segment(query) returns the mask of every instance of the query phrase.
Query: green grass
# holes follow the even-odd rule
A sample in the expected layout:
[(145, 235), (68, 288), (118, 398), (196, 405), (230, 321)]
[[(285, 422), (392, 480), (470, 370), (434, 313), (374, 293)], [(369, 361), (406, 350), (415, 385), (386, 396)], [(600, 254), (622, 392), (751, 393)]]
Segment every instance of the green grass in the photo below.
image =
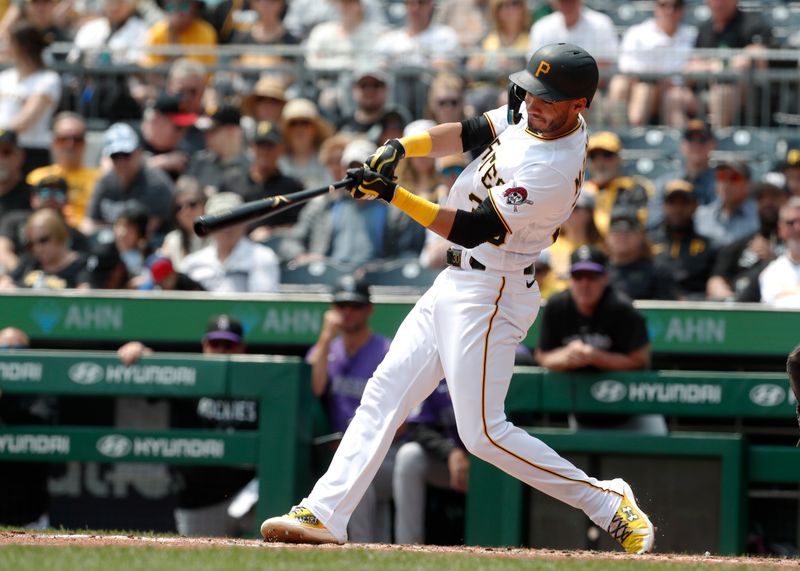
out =
[(59, 571), (201, 571), (209, 570), (228, 571), (451, 571), (533, 571), (541, 570), (568, 571), (614, 571), (721, 570), (759, 569), (757, 566), (750, 566), (655, 563), (633, 559), (629, 561), (521, 559), (467, 555), (431, 554), (353, 549), (340, 550), (320, 549), (286, 550), (282, 549), (237, 547), (189, 549), (142, 547), (42, 547), (9, 545), (0, 547), (0, 571), (42, 571), (52, 569)]

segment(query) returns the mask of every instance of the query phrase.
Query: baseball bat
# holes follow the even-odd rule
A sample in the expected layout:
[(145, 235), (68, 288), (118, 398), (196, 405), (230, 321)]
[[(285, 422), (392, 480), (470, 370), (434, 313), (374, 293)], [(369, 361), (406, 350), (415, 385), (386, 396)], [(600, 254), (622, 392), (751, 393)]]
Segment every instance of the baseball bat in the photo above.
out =
[(317, 197), (335, 189), (345, 188), (351, 182), (349, 178), (345, 178), (330, 185), (296, 192), (285, 195), (278, 195), (242, 204), (230, 210), (215, 214), (198, 216), (194, 222), (194, 231), (200, 237), (204, 237), (213, 232), (237, 224), (270, 217), (287, 209)]

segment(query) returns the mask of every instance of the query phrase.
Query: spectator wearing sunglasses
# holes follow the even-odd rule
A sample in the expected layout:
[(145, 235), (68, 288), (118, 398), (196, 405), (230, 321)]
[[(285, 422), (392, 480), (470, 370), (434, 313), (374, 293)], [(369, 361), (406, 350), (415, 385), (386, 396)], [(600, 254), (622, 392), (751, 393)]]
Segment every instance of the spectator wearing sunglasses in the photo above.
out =
[(647, 219), (648, 205), (655, 193), (652, 182), (646, 178), (639, 175), (631, 176), (624, 176), (622, 170), (622, 142), (618, 135), (609, 131), (602, 131), (589, 136), (587, 155), (588, 159), (588, 171), (585, 189), (595, 197), (596, 202), (594, 215), (596, 227), (604, 237), (608, 231), (612, 210), (618, 206), (624, 206), (636, 210), (643, 224)]
[(718, 164), (715, 171), (716, 182), (715, 187), (716, 198), (712, 203), (699, 207), (695, 215), (695, 223), (697, 232), (711, 239), (714, 247), (722, 247), (756, 232), (759, 228), (759, 221), (757, 204), (750, 196), (750, 186), (751, 176), (749, 167), (743, 161), (733, 160)]
[[(24, 251), (26, 243), (25, 232), (25, 227), (32, 210), (35, 212), (44, 209), (50, 209), (58, 213), (63, 217), (68, 199), (67, 183), (65, 179), (55, 176), (49, 176), (42, 179), (32, 187), (30, 194), (30, 209), (11, 211), (0, 219), (0, 265), (10, 272), (18, 266), (18, 258)], [(72, 249), (78, 252), (87, 252), (89, 245), (87, 237), (72, 226), (68, 226), (68, 241)]]
[(54, 176), (65, 179), (68, 190), (63, 210), (67, 223), (71, 226), (77, 228), (83, 219), (93, 190), (100, 173), (98, 168), (84, 166), (87, 127), (84, 118), (77, 113), (66, 111), (58, 114), (55, 118), (53, 126), (53, 139), (51, 147), (52, 164), (35, 169), (27, 176), (28, 184), (35, 185), (45, 178)]
[[(250, 507), (237, 514), (231, 506), (247, 485), (255, 476), (255, 471), (251, 468), (204, 466), (172, 466), (171, 470), (177, 489), (177, 506), (174, 512), (175, 522), (178, 533), (185, 536), (241, 536), (251, 533), (255, 522), (253, 508), (258, 497), (250, 495)], [(223, 399), (205, 397), (198, 399), (176, 399), (171, 401), (171, 424), (173, 428), (188, 429), (253, 430), (258, 429), (258, 401)], [(243, 325), (233, 316), (222, 314), (210, 318), (201, 342), (203, 355), (224, 356), (245, 354), (246, 350)], [(123, 364), (130, 365), (153, 354), (154, 350), (138, 341), (130, 341), (118, 349), (118, 356)]]
[(57, 211), (45, 208), (33, 213), (25, 225), (25, 237), (29, 251), (20, 258), (19, 263), (14, 271), (0, 279), (0, 287), (11, 288), (60, 289), (77, 287), (78, 278), (85, 265), (85, 255), (72, 250), (69, 244), (69, 234), (68, 227), (61, 216)]
[(172, 181), (162, 170), (145, 165), (140, 139), (132, 127), (124, 123), (115, 123), (104, 133), (103, 156), (111, 160), (112, 169), (99, 179), (92, 194), (86, 216), (80, 227), (88, 234), (104, 226), (110, 226), (117, 218), (129, 200), (137, 200), (147, 208), (149, 218), (148, 229), (149, 234), (159, 231), (169, 218), (173, 191)]
[(176, 268), (185, 256), (201, 249), (208, 245), (208, 240), (197, 236), (193, 229), (194, 219), (203, 214), (205, 210), (206, 196), (201, 187), (198, 179), (192, 176), (184, 175), (177, 180), (173, 204), (173, 215), (172, 220), (173, 230), (167, 233), (161, 246), (160, 253), (169, 257)]

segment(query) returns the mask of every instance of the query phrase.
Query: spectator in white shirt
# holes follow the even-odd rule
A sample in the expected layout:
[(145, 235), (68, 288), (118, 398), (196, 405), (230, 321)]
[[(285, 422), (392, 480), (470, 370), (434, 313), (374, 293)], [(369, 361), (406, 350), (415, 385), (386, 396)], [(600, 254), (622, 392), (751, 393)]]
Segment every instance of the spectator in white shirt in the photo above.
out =
[[(609, 89), (609, 99), (627, 108), (628, 122), (635, 127), (645, 125), (655, 118), (656, 122), (679, 128), (684, 128), (688, 113), (694, 110), (696, 102), (691, 89), (685, 85), (680, 74), (687, 62), (695, 43), (697, 32), (696, 28), (682, 23), (684, 12), (684, 0), (657, 0), (655, 4), (654, 17), (627, 29), (622, 38), (618, 66), (620, 73), (612, 79)], [(659, 74), (655, 77), (639, 77), (643, 74)]]
[(759, 281), (762, 302), (778, 307), (791, 308), (800, 308), (800, 197), (791, 197), (780, 210), (778, 225), (778, 233), (785, 246), (784, 253), (771, 262), (763, 271), (759, 277)]
[[(279, 260), (272, 249), (247, 239), (247, 224), (239, 224), (213, 233), (210, 245), (185, 257), (180, 264), (180, 270), (209, 291), (216, 292), (273, 292), (277, 290), (280, 279)], [(222, 192), (211, 197), (206, 204), (206, 214), (219, 213), (239, 206), (243, 201), (239, 195), (228, 192)]]
[(561, 42), (571, 43), (582, 47), (594, 56), (601, 68), (607, 67), (616, 60), (619, 41), (613, 22), (609, 16), (584, 6), (582, 0), (549, 0), (554, 11), (535, 22), (530, 30), (529, 55), (544, 45)]
[(73, 63), (80, 61), (84, 63), (136, 63), (141, 57), (141, 52), (136, 49), (140, 46), (149, 26), (136, 12), (137, 0), (104, 0), (102, 6), (102, 16), (88, 21), (79, 28), (74, 38), (75, 48), (69, 53), (69, 60)]
[(434, 23), (433, 19), (435, 7), (433, 0), (405, 0), (406, 12), (406, 24), (403, 28), (390, 31), (377, 40), (375, 51), (388, 58), (389, 64), (428, 67), (440, 69), (455, 66), (459, 44), (457, 32), (448, 26)]

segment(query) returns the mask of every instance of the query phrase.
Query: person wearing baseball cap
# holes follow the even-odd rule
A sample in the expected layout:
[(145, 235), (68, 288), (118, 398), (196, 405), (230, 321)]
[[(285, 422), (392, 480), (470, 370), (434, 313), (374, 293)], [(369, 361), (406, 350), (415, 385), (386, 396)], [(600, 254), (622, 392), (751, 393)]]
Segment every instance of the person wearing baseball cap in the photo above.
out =
[[(534, 355), (539, 365), (553, 371), (641, 370), (650, 367), (651, 347), (644, 317), (633, 305), (630, 299), (610, 284), (608, 259), (601, 249), (591, 246), (580, 246), (571, 256), (569, 288), (550, 297), (542, 311), (539, 340)], [(659, 415), (634, 416), (630, 415), (615, 415), (569, 414), (570, 427), (574, 429), (623, 429), (652, 434), (667, 434), (667, 428), (663, 417)]]
[[(369, 322), (373, 309), (368, 284), (352, 275), (344, 275), (332, 288), (331, 305), (323, 316), (322, 326), (317, 340), (306, 355), (306, 360), (311, 366), (312, 390), (315, 396), (323, 399), (332, 432), (344, 432), (355, 414), (368, 381), (387, 352), (391, 340), (372, 331)], [(391, 524), (392, 476), (397, 444), (391, 446), (390, 451), (378, 470), (378, 474), (353, 514), (348, 525), (348, 534), (354, 542), (391, 542)]]
[[(248, 202), (279, 195), (286, 195), (303, 190), (303, 185), (298, 179), (286, 175), (278, 162), (285, 152), (284, 138), (281, 128), (276, 124), (269, 121), (259, 121), (249, 135), (249, 144), (251, 163), (246, 171), (223, 178), (220, 187), (221, 192), (232, 192), (240, 194)], [(251, 238), (257, 242), (265, 240), (278, 228), (287, 229), (296, 223), (301, 208), (294, 207), (251, 226)]]
[(30, 210), (30, 186), (22, 175), (22, 166), (25, 160), (25, 151), (19, 146), (16, 132), (6, 129), (0, 129), (0, 219), (9, 212), (16, 210)]
[(635, 300), (644, 299), (677, 299), (678, 293), (673, 277), (668, 268), (653, 259), (640, 216), (635, 208), (628, 206), (616, 206), (612, 213), (606, 245), (610, 261), (609, 271), (611, 282), (618, 290)]
[(751, 172), (749, 166), (742, 160), (731, 159), (720, 162), (715, 169), (717, 198), (711, 203), (699, 206), (695, 218), (697, 232), (710, 238), (715, 247), (722, 247), (757, 231), (759, 227), (757, 204), (751, 197), (750, 189), (751, 183)]
[(188, 109), (187, 105), (181, 95), (172, 95), (164, 93), (159, 96), (152, 105), (145, 109), (141, 126), (142, 144), (147, 156), (147, 163), (154, 168), (159, 168), (171, 176), (173, 180), (185, 172), (190, 158), (190, 148), (186, 140), (186, 136), (190, 127), (194, 126), (198, 118), (198, 114)]
[(698, 203), (693, 184), (685, 180), (676, 179), (666, 183), (663, 209), (665, 214), (664, 222), (656, 228), (648, 232), (648, 239), (652, 246), (651, 250), (656, 260), (670, 269), (683, 299), (705, 299), (706, 286), (714, 261), (716, 252), (708, 238), (695, 232), (693, 217), (697, 209)]
[(648, 207), (655, 192), (654, 184), (648, 179), (640, 175), (627, 176), (622, 173), (622, 140), (616, 133), (609, 131), (599, 131), (589, 137), (587, 150), (588, 166), (588, 178), (584, 183), (585, 189), (595, 196), (596, 204), (594, 211), (595, 225), (603, 236), (608, 232), (611, 213), (618, 205), (625, 205), (636, 209), (642, 221), (646, 220), (648, 215)]
[(247, 156), (241, 119), (241, 112), (237, 107), (225, 104), (217, 108), (209, 109), (206, 115), (199, 118), (195, 126), (204, 134), (205, 148), (193, 155), (186, 172), (200, 181), (207, 195), (212, 195), (219, 191), (224, 179), (244, 176), (251, 164)]
[[(254, 525), (256, 496), (248, 492), (256, 475), (253, 468), (210, 466), (172, 466), (171, 470), (177, 482), (177, 505), (173, 513), (177, 532), (184, 536), (215, 536), (240, 537), (250, 534)], [(259, 402), (254, 400), (204, 397), (197, 399), (170, 399), (170, 416), (171, 428), (182, 429), (257, 430), (259, 417)], [(202, 354), (208, 356), (229, 357), (246, 354), (245, 327), (235, 315), (220, 314), (209, 318), (201, 339)], [(155, 354), (154, 350), (138, 341), (131, 341), (120, 347), (117, 352), (120, 361), (130, 367)], [(247, 501), (241, 510), (234, 506), (239, 498)]]
[(697, 200), (698, 206), (712, 203), (716, 198), (715, 187), (716, 183), (715, 170), (710, 163), (711, 152), (716, 148), (716, 140), (711, 126), (704, 120), (693, 118), (688, 121), (683, 133), (679, 148), (682, 159), (681, 168), (665, 174), (655, 181), (656, 194), (650, 204), (647, 225), (648, 229), (653, 229), (661, 225), (664, 219), (663, 208), (666, 184), (673, 180), (684, 180), (692, 184), (694, 189), (693, 193)]

